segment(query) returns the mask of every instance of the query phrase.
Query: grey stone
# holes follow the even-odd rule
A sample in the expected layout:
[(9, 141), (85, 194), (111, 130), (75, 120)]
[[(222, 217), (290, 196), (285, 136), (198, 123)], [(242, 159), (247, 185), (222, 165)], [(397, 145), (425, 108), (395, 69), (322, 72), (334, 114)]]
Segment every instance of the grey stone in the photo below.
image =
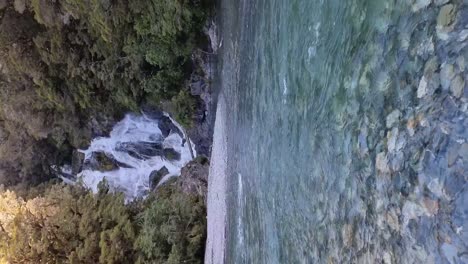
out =
[(448, 90), (450, 86), (452, 80), (455, 76), (454, 66), (451, 64), (444, 63), (441, 68), (440, 77), (442, 87), (444, 90)]
[(459, 98), (462, 96), (465, 84), (465, 80), (460, 76), (462, 75), (457, 75), (453, 80), (451, 83), (450, 88), (452, 93), (455, 97)]
[(8, 0), (0, 0), (0, 10), (5, 9), (3, 8), (7, 7), (8, 3)]
[(398, 218), (399, 213), (398, 213), (396, 208), (392, 208), (386, 212), (386, 219), (387, 223), (390, 227), (392, 229), (395, 231), (400, 231), (400, 229), (399, 216)]
[(442, 252), (444, 255), (446, 259), (450, 264), (454, 264), (457, 263), (456, 259), (458, 259), (458, 252), (457, 248), (453, 245), (446, 243), (444, 243), (441, 247)]
[(464, 57), (460, 55), (457, 59), (456, 62), (461, 72), (462, 70), (462, 73), (465, 69), (465, 61)]
[(449, 0), (434, 0), (434, 3), (438, 6), (444, 5), (445, 4), (449, 2)]
[(387, 133), (387, 148), (389, 153), (391, 153), (395, 151), (396, 150), (396, 146), (398, 135), (399, 134), (398, 127), (394, 127), (392, 130)]
[(168, 160), (174, 161), (175, 160), (180, 160), (181, 156), (179, 152), (178, 152), (172, 148), (166, 148), (164, 149), (163, 150), (163, 156)]
[(83, 163), (83, 170), (87, 169), (90, 170), (95, 170), (103, 172), (116, 170), (120, 167), (126, 168), (130, 168), (132, 167), (128, 165), (121, 162), (120, 162), (114, 158), (112, 154), (103, 152), (93, 152), (90, 158), (86, 159)]
[(437, 22), (436, 31), (438, 38), (444, 41), (448, 40), (450, 36), (450, 33), (453, 31), (455, 23), (456, 13), (456, 9), (455, 9), (453, 4), (448, 4), (444, 6), (441, 9), (437, 18)]
[(438, 70), (439, 66), (439, 61), (437, 57), (438, 56), (434, 56), (426, 62), (424, 66), (424, 75), (428, 77), (429, 80), (433, 74)]
[(445, 5), (441, 8), (437, 18), (437, 26), (440, 27), (444, 27), (448, 26), (454, 22), (455, 16), (455, 9), (453, 4), (449, 4)]
[(417, 96), (418, 98), (422, 98), (426, 96), (427, 94), (427, 88), (428, 84), (426, 79), (425, 76), (423, 76), (420, 81), (419, 84), (417, 91)]
[(26, 10), (26, 1), (24, 0), (14, 0), (14, 7), (17, 12), (21, 14)]
[(378, 153), (376, 157), (376, 166), (377, 170), (383, 173), (388, 173), (390, 172), (388, 164), (387, 156), (385, 152), (380, 152), (382, 153)]
[(400, 171), (403, 169), (404, 163), (405, 157), (404, 159), (404, 154), (402, 151), (398, 151), (392, 158), (390, 162), (391, 170), (395, 172)]
[(468, 143), (463, 143), (460, 148), (458, 152), (459, 156), (463, 159), (468, 162)]
[(459, 42), (464, 42), (468, 37), (468, 30), (464, 29), (466, 30), (462, 30), (459, 34), (458, 39)]
[(412, 11), (415, 12), (416, 12), (424, 8), (425, 8), (430, 5), (431, 1), (432, 0), (414, 0), (412, 7)]
[(449, 167), (452, 167), (453, 163), (454, 164), (456, 160), (457, 162), (459, 146), (458, 144), (454, 144), (451, 148), (448, 149), (447, 154), (447, 163)]
[(83, 166), (83, 163), (85, 158), (85, 154), (77, 150), (73, 150), (72, 157), (72, 164), (71, 166), (73, 175), (77, 175), (81, 170)]
[(397, 109), (396, 109), (390, 113), (387, 117), (386, 120), (386, 124), (387, 128), (391, 128), (395, 123), (399, 122), (401, 116), (401, 112)]

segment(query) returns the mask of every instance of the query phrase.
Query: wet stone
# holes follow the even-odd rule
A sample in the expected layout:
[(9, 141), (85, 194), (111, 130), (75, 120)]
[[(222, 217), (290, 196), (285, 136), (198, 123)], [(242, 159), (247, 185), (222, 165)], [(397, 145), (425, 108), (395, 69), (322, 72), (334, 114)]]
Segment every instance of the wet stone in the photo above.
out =
[(156, 187), (163, 177), (169, 174), (169, 173), (168, 169), (164, 166), (162, 168), (158, 170), (152, 171), (149, 177), (150, 189), (152, 189), (156, 188)]
[(392, 157), (390, 163), (391, 170), (395, 172), (397, 171), (401, 171), (403, 169), (404, 163), (404, 153), (400, 151), (399, 151), (394, 155)]
[(450, 86), (452, 80), (455, 76), (455, 70), (453, 65), (444, 63), (441, 68), (440, 77), (442, 87), (444, 90), (448, 90)]
[(441, 8), (437, 18), (437, 26), (441, 27), (445, 27), (448, 26), (454, 22), (455, 16), (455, 11), (456, 11), (453, 4), (449, 4), (447, 5), (446, 5)]
[(444, 5), (445, 4), (449, 2), (449, 0), (434, 0), (434, 3), (438, 6)]
[(461, 158), (465, 160), (465, 162), (468, 162), (468, 143), (464, 143), (460, 148), (458, 153)]
[(412, 11), (415, 12), (416, 12), (422, 9), (428, 7), (431, 2), (431, 0), (415, 0), (413, 3), (412, 7)]
[(420, 81), (419, 84), (417, 91), (417, 96), (418, 98), (422, 98), (426, 96), (427, 94), (427, 88), (428, 84), (426, 79), (425, 76), (423, 76)]
[(451, 148), (448, 149), (447, 154), (447, 158), (448, 166), (451, 167), (456, 161), (458, 157), (459, 146), (458, 144), (454, 144)]
[(461, 76), (459, 75), (458, 75), (452, 80), (450, 88), (452, 93), (455, 97), (459, 98), (462, 96), (464, 87), (465, 86), (465, 82)]
[(395, 123), (399, 122), (401, 116), (401, 112), (397, 109), (396, 109), (389, 114), (386, 119), (386, 124), (387, 128), (391, 128)]
[(388, 173), (390, 172), (388, 164), (387, 156), (385, 152), (380, 152), (382, 153), (377, 154), (376, 159), (376, 166), (377, 170), (383, 173)]

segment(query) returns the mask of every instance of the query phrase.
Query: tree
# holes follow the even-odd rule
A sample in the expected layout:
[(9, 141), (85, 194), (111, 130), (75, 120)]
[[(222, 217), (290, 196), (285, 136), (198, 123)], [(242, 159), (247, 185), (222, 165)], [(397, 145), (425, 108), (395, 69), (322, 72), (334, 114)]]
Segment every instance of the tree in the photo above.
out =
[(146, 209), (140, 214), (141, 228), (139, 235), (136, 241), (136, 248), (139, 253), (138, 263), (166, 263), (170, 264), (183, 263), (203, 263), (206, 234), (206, 209), (202, 197), (184, 193), (179, 190), (175, 184), (167, 184), (159, 189), (154, 197), (149, 199)]

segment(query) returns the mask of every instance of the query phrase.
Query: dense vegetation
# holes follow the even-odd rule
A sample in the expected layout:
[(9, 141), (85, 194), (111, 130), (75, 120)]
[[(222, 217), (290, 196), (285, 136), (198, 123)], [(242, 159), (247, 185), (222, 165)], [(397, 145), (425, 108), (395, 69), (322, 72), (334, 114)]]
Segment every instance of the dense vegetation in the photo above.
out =
[(110, 193), (106, 185), (102, 184), (99, 193), (94, 195), (79, 187), (56, 185), (47, 186), (40, 191), (41, 195), (24, 199), (10, 191), (0, 190), (0, 262), (17, 263), (169, 263), (202, 263), (206, 236), (205, 209), (204, 201), (198, 196), (181, 192), (175, 182), (164, 186), (146, 200), (125, 205), (123, 195)]
[(63, 0), (59, 1), (43, 0), (0, 0), (0, 183), (10, 185), (41, 182), (49, 176), (50, 164), (56, 164), (70, 157), (71, 149), (85, 146), (92, 136), (105, 132), (105, 124), (111, 123), (125, 111), (136, 110), (143, 104), (157, 106), (171, 101), (180, 121), (190, 125), (190, 113), (195, 101), (183, 87), (193, 68), (190, 57), (194, 49), (205, 41), (201, 33), (209, 5), (209, 0)]
[(210, 6), (209, 0), (0, 0), (0, 263), (202, 263), (206, 233), (206, 211), (203, 196), (183, 191), (178, 183), (167, 183), (144, 200), (126, 203), (122, 194), (113, 192), (102, 182), (99, 193), (95, 194), (80, 186), (67, 186), (52, 180), (51, 165), (70, 163), (73, 149), (85, 147), (92, 137), (104, 134), (126, 111), (137, 111), (142, 106), (161, 107), (171, 111), (182, 124), (190, 126), (197, 100), (188, 92), (187, 82), (196, 67), (191, 57), (195, 49), (207, 43), (202, 31)]

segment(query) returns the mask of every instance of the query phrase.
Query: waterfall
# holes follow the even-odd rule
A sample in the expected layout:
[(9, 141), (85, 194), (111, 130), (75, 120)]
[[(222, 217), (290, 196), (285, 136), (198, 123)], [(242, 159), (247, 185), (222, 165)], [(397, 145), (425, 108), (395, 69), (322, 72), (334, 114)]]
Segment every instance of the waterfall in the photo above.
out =
[(77, 180), (96, 192), (101, 181), (105, 178), (111, 189), (123, 192), (128, 200), (143, 196), (151, 189), (150, 175), (155, 174), (159, 177), (157, 184), (161, 184), (171, 177), (180, 175), (181, 168), (191, 160), (196, 155), (195, 150), (191, 150), (181, 126), (164, 113), (156, 116), (147, 114), (127, 114), (124, 119), (117, 123), (113, 128), (108, 137), (101, 137), (93, 139), (88, 149), (78, 150), (85, 156), (81, 171), (77, 175)]

